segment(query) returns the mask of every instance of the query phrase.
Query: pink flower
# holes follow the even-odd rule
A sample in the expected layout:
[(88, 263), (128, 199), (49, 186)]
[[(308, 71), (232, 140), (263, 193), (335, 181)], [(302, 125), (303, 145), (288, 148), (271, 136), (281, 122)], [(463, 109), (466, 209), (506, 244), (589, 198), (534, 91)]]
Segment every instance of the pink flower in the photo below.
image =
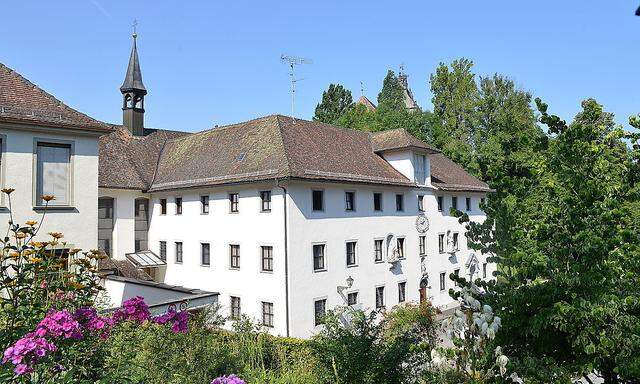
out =
[(151, 316), (147, 305), (144, 301), (144, 297), (137, 296), (136, 297), (126, 300), (121, 308), (114, 312), (112, 318), (114, 322), (127, 321), (132, 321), (140, 323), (150, 320)]

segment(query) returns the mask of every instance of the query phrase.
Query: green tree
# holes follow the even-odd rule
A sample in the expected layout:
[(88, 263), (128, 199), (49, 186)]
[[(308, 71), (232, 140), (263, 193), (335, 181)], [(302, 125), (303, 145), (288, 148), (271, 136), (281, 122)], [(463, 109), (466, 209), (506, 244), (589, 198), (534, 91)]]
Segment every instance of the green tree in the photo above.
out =
[(473, 62), (465, 58), (452, 61), (450, 67), (441, 62), (435, 73), (430, 78), (432, 96), (433, 110), (437, 123), (433, 128), (433, 144), (440, 148), (444, 154), (477, 175), (478, 167), (475, 156), (476, 146), (476, 137), (479, 117), (478, 106), (480, 96), (474, 75), (471, 70)]
[(316, 106), (314, 119), (326, 123), (335, 124), (341, 116), (353, 107), (353, 100), (351, 92), (339, 84), (330, 84), (327, 90), (323, 92), (322, 101)]
[[(601, 375), (606, 383), (628, 383), (640, 376), (640, 229), (638, 178), (638, 136), (625, 133), (595, 100), (589, 99), (583, 102), (581, 111), (571, 124), (547, 113), (547, 105), (536, 99), (541, 116), (540, 121), (548, 127), (548, 147), (529, 169), (537, 175), (535, 183), (523, 184), (530, 193), (519, 193), (519, 202), (507, 201), (502, 205), (512, 204), (522, 211), (519, 215), (508, 215), (489, 204), (486, 208), (489, 219), (484, 224), (469, 223), (470, 246), (492, 254), (500, 266), (497, 283), (486, 284), (490, 300), (503, 320), (503, 327), (496, 340), (513, 360), (522, 375), (529, 378), (529, 382), (568, 382), (575, 377), (595, 372)], [(511, 232), (494, 230), (492, 225), (508, 222)], [(633, 140), (632, 150), (624, 141)]]
[(382, 88), (377, 98), (378, 104), (378, 110), (382, 110), (382, 112), (389, 111), (400, 111), (405, 109), (404, 101), (404, 92), (401, 84), (398, 78), (392, 70), (388, 70), (387, 74), (384, 78)]

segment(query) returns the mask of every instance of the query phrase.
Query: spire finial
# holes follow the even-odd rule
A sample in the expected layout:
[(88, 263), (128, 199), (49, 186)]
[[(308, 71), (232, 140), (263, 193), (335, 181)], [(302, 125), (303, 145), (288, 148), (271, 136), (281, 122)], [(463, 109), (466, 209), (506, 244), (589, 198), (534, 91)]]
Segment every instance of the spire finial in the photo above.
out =
[(363, 81), (360, 81), (360, 86), (361, 96), (364, 96), (364, 93), (365, 89)]
[(134, 19), (132, 24), (133, 32), (132, 36), (134, 40), (137, 38), (137, 29), (138, 23), (137, 19)]

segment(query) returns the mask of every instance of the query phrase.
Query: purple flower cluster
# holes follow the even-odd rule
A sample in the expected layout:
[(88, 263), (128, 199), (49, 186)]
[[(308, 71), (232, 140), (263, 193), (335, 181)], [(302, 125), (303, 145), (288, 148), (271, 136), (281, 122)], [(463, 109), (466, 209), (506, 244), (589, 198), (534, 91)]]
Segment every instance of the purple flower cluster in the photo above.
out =
[(226, 376), (222, 376), (215, 379), (210, 383), (212, 384), (247, 384), (243, 380), (235, 375), (231, 374), (233, 375)]
[(35, 331), (27, 334), (16, 342), (14, 345), (6, 349), (3, 356), (2, 363), (10, 362), (15, 365), (14, 371), (16, 375), (23, 375), (29, 373), (33, 370), (32, 365), (36, 363), (38, 359), (43, 358), (49, 351), (56, 351), (56, 346), (52, 343), (48, 341), (43, 337), (35, 335)]
[(151, 317), (148, 306), (144, 301), (144, 297), (137, 296), (126, 300), (121, 308), (114, 312), (113, 317), (113, 321), (117, 323), (119, 322), (128, 320), (140, 323), (150, 320)]
[(157, 324), (163, 325), (168, 323), (172, 323), (172, 331), (175, 333), (184, 333), (188, 332), (188, 314), (186, 311), (176, 312), (176, 309), (170, 308), (165, 314), (154, 317), (152, 321)]
[[(2, 363), (10, 362), (15, 365), (14, 372), (19, 376), (32, 372), (34, 364), (48, 353), (58, 350), (56, 346), (51, 340), (56, 339), (65, 339), (80, 340), (86, 335), (97, 335), (102, 339), (106, 339), (114, 326), (123, 321), (131, 321), (141, 324), (149, 320), (162, 325), (171, 323), (173, 333), (184, 333), (188, 331), (188, 315), (186, 311), (177, 312), (172, 308), (165, 314), (152, 318), (148, 307), (143, 298), (138, 296), (125, 301), (122, 307), (113, 313), (112, 317), (103, 317), (99, 316), (96, 309), (91, 307), (79, 308), (72, 314), (66, 310), (57, 311), (52, 309), (37, 326), (35, 331), (27, 334), (4, 352)], [(245, 383), (241, 381), (221, 381), (215, 383), (243, 384)], [(223, 379), (239, 379), (231, 376)]]
[(79, 323), (74, 318), (67, 310), (62, 310), (60, 311), (50, 311), (45, 317), (37, 326), (35, 332), (36, 336), (41, 337), (72, 339), (78, 340), (83, 337)]

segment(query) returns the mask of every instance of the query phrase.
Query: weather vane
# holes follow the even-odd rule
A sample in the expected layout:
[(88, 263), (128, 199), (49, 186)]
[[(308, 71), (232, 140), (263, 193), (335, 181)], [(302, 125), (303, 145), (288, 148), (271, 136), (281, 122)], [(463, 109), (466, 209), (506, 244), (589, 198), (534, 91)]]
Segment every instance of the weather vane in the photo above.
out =
[(137, 29), (138, 23), (137, 19), (134, 19), (132, 25), (133, 31), (133, 35), (132, 35), (135, 39), (137, 36)]

